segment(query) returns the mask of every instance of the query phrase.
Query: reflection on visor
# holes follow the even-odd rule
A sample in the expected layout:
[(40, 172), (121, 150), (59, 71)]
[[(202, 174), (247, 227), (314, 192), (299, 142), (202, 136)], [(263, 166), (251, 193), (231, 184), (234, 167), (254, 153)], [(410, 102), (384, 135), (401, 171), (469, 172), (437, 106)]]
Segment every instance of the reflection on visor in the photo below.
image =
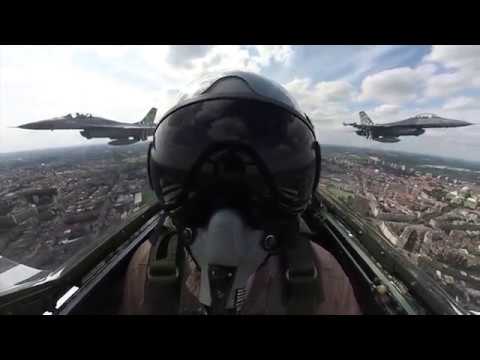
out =
[(266, 164), (273, 172), (291, 170), (302, 167), (310, 163), (316, 157), (311, 146), (315, 140), (313, 135), (306, 125), (299, 119), (285, 111), (267, 104), (250, 101), (217, 100), (193, 104), (174, 112), (159, 124), (155, 137), (155, 144), (161, 144), (162, 151), (154, 153), (154, 160), (161, 164), (184, 170), (190, 168), (200, 155), (212, 144), (228, 142), (246, 145), (254, 149)]
[[(160, 123), (155, 134), (155, 144), (158, 149), (152, 153), (152, 159), (158, 164), (151, 170), (164, 195), (166, 203), (172, 203), (178, 200), (187, 181), (192, 181), (192, 169), (200, 167), (196, 177), (200, 184), (210, 184), (213, 188), (220, 180), (231, 180), (245, 183), (256, 189), (263, 191), (266, 176), (270, 181), (274, 190), (285, 198), (285, 208), (298, 208), (305, 205), (311, 195), (316, 166), (316, 156), (313, 146), (315, 139), (309, 128), (298, 118), (283, 109), (264, 103), (248, 100), (215, 100), (191, 104), (179, 109), (171, 114)], [(220, 149), (242, 148), (252, 152), (249, 160), (242, 151), (221, 153)], [(208, 154), (213, 149), (220, 152), (214, 154)]]

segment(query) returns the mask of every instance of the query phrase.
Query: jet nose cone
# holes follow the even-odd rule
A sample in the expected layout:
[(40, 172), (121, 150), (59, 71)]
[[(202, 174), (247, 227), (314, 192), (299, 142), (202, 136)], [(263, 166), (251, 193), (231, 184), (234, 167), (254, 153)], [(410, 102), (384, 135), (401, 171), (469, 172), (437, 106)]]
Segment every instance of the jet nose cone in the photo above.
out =
[(440, 120), (444, 128), (445, 127), (461, 127), (465, 126), (474, 125), (471, 123), (466, 121), (453, 119), (444, 118)]
[(455, 124), (460, 127), (461, 126), (465, 126), (474, 125), (471, 123), (466, 121), (458, 120), (454, 120)]
[(474, 124), (466, 121), (462, 121), (465, 127), (466, 126), (472, 125)]
[(34, 129), (34, 127), (32, 123), (26, 123), (28, 124), (24, 124), (17, 127), (17, 128), (26, 129)]
[(28, 123), (18, 126), (18, 128), (27, 129), (39, 130), (52, 129), (54, 128), (54, 122), (51, 120), (41, 120), (43, 121), (32, 122)]

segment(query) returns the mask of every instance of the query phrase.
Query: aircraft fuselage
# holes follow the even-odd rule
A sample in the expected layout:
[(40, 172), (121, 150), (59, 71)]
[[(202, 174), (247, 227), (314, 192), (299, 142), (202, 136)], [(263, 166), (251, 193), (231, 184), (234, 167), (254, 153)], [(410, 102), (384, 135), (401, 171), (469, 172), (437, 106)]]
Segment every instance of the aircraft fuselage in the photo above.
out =
[(390, 129), (386, 128), (388, 129), (376, 129), (372, 131), (373, 137), (377, 137), (381, 136), (388, 137), (409, 136), (417, 136), (421, 135), (425, 133), (425, 130), (422, 128), (394, 128)]
[(147, 140), (147, 137), (152, 136), (154, 132), (154, 129), (146, 129), (139, 134), (139, 130), (134, 130), (130, 131), (127, 129), (105, 129), (98, 128), (94, 129), (86, 129), (80, 132), (82, 136), (88, 139), (97, 138), (125, 139), (127, 139), (131, 137), (143, 140)]

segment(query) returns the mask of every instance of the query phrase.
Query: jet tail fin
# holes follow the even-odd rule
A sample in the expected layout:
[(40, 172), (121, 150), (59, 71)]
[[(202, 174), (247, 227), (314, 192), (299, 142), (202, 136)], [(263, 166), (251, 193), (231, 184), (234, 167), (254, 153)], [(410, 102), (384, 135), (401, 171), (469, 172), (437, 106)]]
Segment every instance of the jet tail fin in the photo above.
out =
[(141, 121), (137, 123), (138, 125), (149, 126), (154, 124), (154, 122), (157, 110), (156, 108), (151, 108), (144, 118)]
[(360, 111), (359, 113), (360, 119), (361, 124), (364, 125), (374, 125), (373, 121), (370, 118), (364, 111)]

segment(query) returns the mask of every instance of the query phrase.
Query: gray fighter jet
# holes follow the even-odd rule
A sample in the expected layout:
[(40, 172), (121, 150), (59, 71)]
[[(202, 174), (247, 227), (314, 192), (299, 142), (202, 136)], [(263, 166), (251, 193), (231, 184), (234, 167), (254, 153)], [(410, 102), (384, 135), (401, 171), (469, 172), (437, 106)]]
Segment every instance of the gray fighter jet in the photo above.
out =
[(471, 123), (465, 121), (443, 118), (437, 115), (428, 113), (417, 115), (400, 121), (382, 124), (375, 124), (364, 111), (359, 112), (360, 120), (360, 124), (355, 123), (344, 123), (343, 126), (352, 126), (359, 129), (355, 131), (357, 135), (363, 136), (369, 139), (380, 142), (389, 143), (395, 143), (400, 141), (399, 136), (418, 136), (424, 134), (426, 128), (441, 128), (460, 127), (472, 125)]
[(81, 130), (80, 134), (87, 139), (96, 138), (111, 138), (110, 145), (126, 145), (135, 143), (139, 141), (145, 141), (149, 136), (153, 136), (156, 127), (154, 121), (157, 109), (153, 107), (141, 121), (134, 123), (127, 123), (119, 122), (87, 114), (69, 114), (61, 117), (24, 124), (17, 127), (22, 129), (45, 130), (72, 130), (76, 129)]

